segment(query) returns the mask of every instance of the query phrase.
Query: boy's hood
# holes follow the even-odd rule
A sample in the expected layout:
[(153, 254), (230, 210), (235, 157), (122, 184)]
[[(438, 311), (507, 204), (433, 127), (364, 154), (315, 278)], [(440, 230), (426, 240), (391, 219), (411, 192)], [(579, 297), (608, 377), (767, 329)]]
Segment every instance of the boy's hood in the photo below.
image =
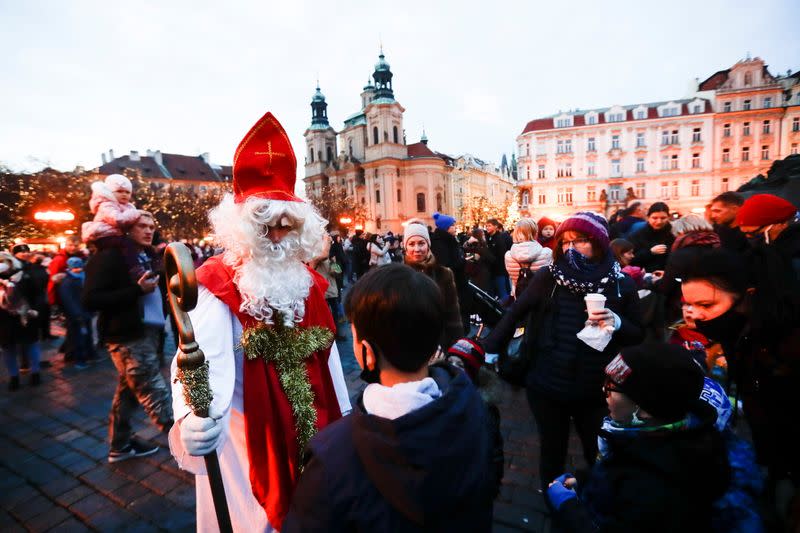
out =
[(457, 507), (463, 507), (466, 502), (484, 503), (492, 496), (487, 494), (488, 480), (489, 445), (487, 411), (476, 389), (462, 371), (449, 365), (431, 366), (430, 374), (442, 392), (441, 397), (414, 411), (393, 420), (366, 414), (360, 398), (357, 407), (359, 412), (354, 421), (353, 439), (357, 453), (367, 475), (390, 505), (417, 524), (430, 524), (432, 517), (446, 515)]
[(543, 249), (542, 245), (535, 241), (527, 241), (513, 244), (510, 250), (511, 256), (516, 262), (525, 263), (534, 262), (539, 256)]

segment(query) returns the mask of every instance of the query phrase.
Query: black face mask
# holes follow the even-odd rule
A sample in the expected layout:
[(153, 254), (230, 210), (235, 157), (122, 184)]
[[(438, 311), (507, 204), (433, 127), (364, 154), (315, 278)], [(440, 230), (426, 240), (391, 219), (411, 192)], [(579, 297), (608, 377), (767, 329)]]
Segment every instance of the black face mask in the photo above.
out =
[(375, 365), (373, 369), (368, 369), (367, 362), (367, 351), (366, 346), (362, 346), (362, 362), (363, 366), (362, 370), (360, 374), (360, 378), (365, 382), (369, 384), (380, 383), (380, 371), (377, 359), (376, 357)]
[(723, 342), (730, 339), (734, 339), (738, 336), (745, 324), (746, 320), (746, 316), (736, 311), (734, 306), (724, 313), (719, 316), (712, 319), (703, 321), (699, 320), (696, 321), (696, 329), (705, 336), (710, 339), (716, 341)]

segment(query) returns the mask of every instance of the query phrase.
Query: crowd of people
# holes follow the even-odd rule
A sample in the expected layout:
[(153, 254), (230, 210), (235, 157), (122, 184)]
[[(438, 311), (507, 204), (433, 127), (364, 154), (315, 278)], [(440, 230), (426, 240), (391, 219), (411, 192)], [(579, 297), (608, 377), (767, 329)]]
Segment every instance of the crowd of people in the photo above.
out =
[[(93, 186), (92, 210), (97, 218), (82, 228), (89, 255), (75, 236), (51, 259), (20, 243), (0, 255), (0, 341), (12, 391), (19, 388), (19, 361), (30, 368), (30, 385), (41, 383), (39, 341), (50, 334), (49, 320), (55, 306), (63, 313), (68, 332), (62, 350), (76, 368), (85, 368), (103, 346), (119, 375), (110, 415), (109, 463), (153, 454), (158, 448), (133, 436), (130, 421), (138, 405), (165, 434), (179, 466), (197, 474), (198, 530), (215, 527), (212, 488), (200, 456), (218, 452), (234, 530), (489, 530), (504, 464), (499, 410), (484, 389), (488, 378), (523, 384), (539, 436), (538, 481), (554, 518), (566, 531), (788, 531), (800, 526), (800, 426), (795, 419), (800, 378), (800, 226), (795, 205), (774, 195), (722, 193), (709, 204), (706, 215), (676, 216), (665, 203), (633, 204), (611, 217), (581, 211), (562, 218), (523, 218), (506, 229), (497, 218), (463, 230), (454, 217), (434, 212), (432, 227), (419, 218), (405, 222), (401, 235), (325, 230), (325, 221), (294, 193), (294, 164), (278, 157), (267, 172), (256, 142), (274, 142), (291, 151), (280, 124), (268, 113), (239, 146), (234, 188), (209, 215), (219, 249), (188, 244), (198, 266), (199, 304), (190, 314), (211, 372), (209, 412), (196, 414), (175, 361), (171, 388), (160, 372), (167, 313), (163, 255), (152, 214), (134, 208), (130, 181), (116, 174)], [(355, 358), (368, 385), (353, 404), (348, 397), (336, 344), (349, 321)], [(493, 299), (503, 316), (488, 330), (474, 328), (480, 294)], [(571, 424), (579, 438), (588, 471), (564, 472)], [(511, 341), (523, 339), (513, 354)]]

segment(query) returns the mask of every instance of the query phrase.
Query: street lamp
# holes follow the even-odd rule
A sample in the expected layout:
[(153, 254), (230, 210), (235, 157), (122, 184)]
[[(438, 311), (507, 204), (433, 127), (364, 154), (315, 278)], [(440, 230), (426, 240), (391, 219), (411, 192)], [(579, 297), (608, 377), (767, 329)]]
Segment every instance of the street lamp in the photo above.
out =
[(348, 225), (353, 222), (351, 218), (346, 216), (342, 216), (341, 218), (340, 216), (339, 222), (343, 225)]
[(34, 213), (34, 219), (38, 221), (45, 222), (67, 222), (75, 220), (75, 215), (69, 211), (38, 211)]

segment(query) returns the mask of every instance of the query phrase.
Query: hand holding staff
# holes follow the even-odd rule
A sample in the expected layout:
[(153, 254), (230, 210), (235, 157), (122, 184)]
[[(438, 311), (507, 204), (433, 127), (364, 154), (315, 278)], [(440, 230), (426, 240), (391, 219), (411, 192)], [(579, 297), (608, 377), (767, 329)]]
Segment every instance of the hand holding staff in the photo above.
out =
[[(198, 293), (197, 280), (190, 252), (183, 243), (170, 243), (165, 250), (165, 265), (168, 287), (168, 295), (171, 311), (178, 329), (178, 379), (182, 382), (185, 400), (196, 416), (207, 417), (212, 396), (209, 384), (208, 367), (203, 353), (195, 340), (192, 324), (188, 313), (196, 306)], [(219, 465), (219, 461), (216, 451), (212, 451), (204, 457), (220, 532), (233, 532)]]

